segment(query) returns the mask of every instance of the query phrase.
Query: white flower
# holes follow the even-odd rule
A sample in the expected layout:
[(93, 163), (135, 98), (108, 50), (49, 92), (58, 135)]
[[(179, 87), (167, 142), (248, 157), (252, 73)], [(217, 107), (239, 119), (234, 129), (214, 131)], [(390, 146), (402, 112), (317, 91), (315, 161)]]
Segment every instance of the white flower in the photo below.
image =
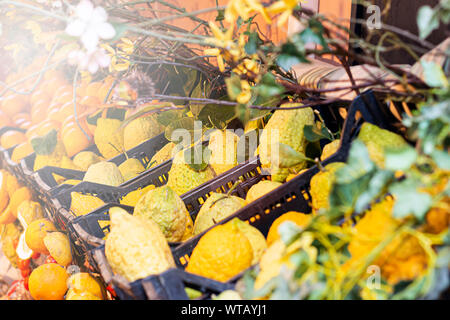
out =
[(97, 72), (100, 67), (108, 67), (110, 63), (110, 56), (106, 54), (104, 49), (98, 48), (92, 51), (87, 52), (80, 50), (71, 51), (68, 56), (69, 63), (73, 65), (76, 64), (79, 66), (80, 70), (87, 70), (93, 74)]
[(90, 1), (86, 0), (82, 0), (75, 8), (75, 16), (76, 18), (69, 23), (66, 28), (66, 33), (72, 36), (79, 37), (85, 48), (90, 52), (96, 49), (100, 38), (103, 39), (110, 39), (114, 37), (116, 32), (112, 25), (107, 22), (107, 12), (101, 7), (94, 7)]

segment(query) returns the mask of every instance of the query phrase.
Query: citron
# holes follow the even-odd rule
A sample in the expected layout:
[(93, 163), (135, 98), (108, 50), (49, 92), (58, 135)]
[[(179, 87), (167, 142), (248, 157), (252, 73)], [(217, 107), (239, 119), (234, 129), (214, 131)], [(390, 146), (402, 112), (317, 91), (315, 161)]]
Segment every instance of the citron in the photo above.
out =
[(65, 301), (66, 300), (102, 300), (102, 299), (95, 295), (91, 293), (86, 291), (84, 292), (75, 293), (72, 289), (69, 289), (66, 295)]
[(252, 265), (258, 263), (263, 254), (267, 248), (267, 244), (266, 240), (264, 236), (258, 229), (251, 225), (237, 218), (232, 219), (235, 220), (241, 232), (243, 232), (249, 241), (252, 247), (253, 251), (253, 256)]
[(212, 193), (205, 202), (198, 213), (195, 220), (193, 234), (197, 235), (201, 233), (206, 230), (220, 221), (233, 214), (238, 210), (246, 205), (246, 201), (241, 198), (218, 193)]
[(68, 288), (67, 283), (69, 276), (65, 269), (60, 265), (53, 263), (48, 263), (40, 266), (33, 270), (29, 278), (29, 291), (34, 300), (64, 300), (64, 296)]
[(130, 206), (135, 207), (141, 197), (142, 197), (149, 191), (155, 188), (155, 186), (153, 185), (149, 185), (145, 187), (144, 188), (135, 190), (129, 193), (122, 198), (120, 200), (120, 204), (126, 205)]
[(185, 232), (189, 216), (185, 204), (181, 199), (168, 185), (149, 190), (144, 196), (140, 198), (134, 209), (133, 215), (137, 217), (142, 217), (146, 219), (150, 219), (157, 223), (166, 238), (168, 242), (176, 242), (181, 240)]
[(46, 246), (45, 247), (44, 239), (47, 235), (48, 232), (52, 232), (57, 231), (53, 223), (47, 219), (39, 219), (30, 223), (27, 228), (25, 232), (25, 239), (27, 246), (35, 252), (46, 254), (50, 254)]
[[(274, 112), (261, 134), (260, 143), (258, 147), (258, 152), (260, 156), (260, 160), (263, 168), (269, 170), (273, 181), (280, 182), (284, 182), (289, 173), (288, 168), (280, 168), (278, 165), (278, 151), (274, 147), (281, 143), (289, 146), (298, 152), (305, 153), (307, 141), (304, 135), (303, 130), (306, 125), (314, 125), (314, 111), (310, 108), (300, 108), (302, 109), (278, 110)], [(304, 161), (293, 168), (298, 171), (304, 168), (308, 162)]]
[(112, 186), (118, 186), (125, 182), (125, 181), (119, 169), (115, 163), (106, 161), (101, 161), (90, 165), (82, 181), (86, 181), (94, 183), (107, 185)]
[(377, 126), (367, 122), (364, 122), (362, 126), (360, 131), (358, 135), (358, 139), (362, 141), (366, 146), (368, 150), (370, 158), (381, 168), (384, 168), (385, 155), (385, 148), (399, 148), (403, 146), (407, 145), (406, 141), (399, 135), (384, 129), (382, 129)]
[(125, 127), (124, 132), (124, 144), (125, 150), (129, 150), (145, 141), (154, 137), (162, 132), (163, 128), (156, 120), (154, 114), (149, 116), (141, 117), (132, 121)]
[(110, 159), (120, 154), (124, 148), (124, 131), (121, 127), (122, 121), (116, 119), (100, 118), (97, 121), (97, 125), (95, 130), (94, 139), (96, 145), (98, 149), (102, 156), (106, 159)]
[(91, 151), (83, 151), (79, 153), (73, 158), (73, 163), (83, 171), (87, 171), (90, 165), (97, 163), (103, 160), (100, 156)]
[(134, 178), (140, 174), (141, 173), (145, 171), (145, 168), (139, 160), (134, 158), (130, 158), (120, 164), (118, 168), (122, 175), (125, 181), (127, 181)]
[(129, 281), (133, 281), (144, 278), (150, 275), (161, 273), (176, 266), (170, 248), (166, 239), (159, 226), (151, 219), (146, 219), (128, 214), (125, 210), (115, 207), (110, 210), (111, 231), (106, 238), (105, 247), (105, 255), (113, 271), (114, 272), (124, 277)]
[(337, 152), (340, 146), (340, 139), (337, 139), (333, 141), (324, 146), (320, 159), (322, 161), (326, 159)]
[(329, 197), (331, 190), (336, 178), (335, 174), (338, 169), (343, 167), (346, 163), (338, 162), (328, 164), (324, 169), (326, 170), (319, 172), (313, 176), (310, 182), (311, 205), (314, 213), (321, 209), (325, 209), (329, 208)]
[(48, 232), (46, 236), (44, 237), (43, 242), (49, 253), (56, 261), (59, 264), (66, 267), (72, 262), (72, 258), (70, 242), (69, 238), (64, 233), (58, 232)]
[(41, 205), (37, 202), (30, 200), (26, 200), (21, 203), (17, 209), (17, 214), (18, 218), (23, 219), (26, 224), (27, 225), (28, 225), (35, 220), (41, 219), (44, 218), (44, 213)]
[(81, 216), (87, 214), (104, 205), (104, 201), (94, 196), (89, 195), (85, 195), (77, 192), (71, 192), (71, 201), (70, 210), (77, 216)]
[(152, 157), (150, 161), (151, 167), (154, 167), (164, 162), (173, 158), (174, 154), (175, 146), (176, 146), (173, 142), (169, 142), (162, 148)]
[(253, 259), (253, 250), (250, 242), (244, 234), (235, 223), (225, 223), (227, 224), (217, 226), (207, 232), (199, 241), (193, 251), (185, 271), (195, 274), (219, 281), (225, 282), (229, 280), (251, 266)]
[(263, 180), (252, 186), (248, 191), (246, 196), (246, 200), (248, 203), (252, 202), (257, 199), (277, 188), (282, 185), (282, 183), (268, 180)]
[(198, 186), (216, 177), (216, 175), (213, 169), (208, 165), (205, 169), (201, 171), (197, 171), (192, 168), (187, 164), (185, 159), (184, 150), (180, 150), (175, 156), (173, 160), (172, 166), (169, 172), (169, 176), (167, 184), (169, 186), (179, 195), (181, 195)]
[(237, 146), (239, 138), (236, 134), (229, 130), (216, 130), (211, 134), (208, 147), (211, 151), (211, 156), (209, 162), (216, 174), (220, 174), (225, 172), (231, 169), (237, 165)]
[(291, 211), (282, 215), (275, 220), (272, 224), (269, 230), (267, 237), (267, 243), (269, 246), (276, 241), (280, 239), (280, 235), (278, 229), (281, 224), (286, 221), (290, 221), (301, 227), (308, 225), (311, 219), (311, 215), (304, 214), (299, 212)]
[(68, 286), (70, 291), (75, 294), (82, 294), (86, 292), (94, 296), (99, 299), (103, 299), (105, 294), (103, 286), (93, 277), (89, 273), (82, 272), (76, 273), (71, 276), (68, 281)]

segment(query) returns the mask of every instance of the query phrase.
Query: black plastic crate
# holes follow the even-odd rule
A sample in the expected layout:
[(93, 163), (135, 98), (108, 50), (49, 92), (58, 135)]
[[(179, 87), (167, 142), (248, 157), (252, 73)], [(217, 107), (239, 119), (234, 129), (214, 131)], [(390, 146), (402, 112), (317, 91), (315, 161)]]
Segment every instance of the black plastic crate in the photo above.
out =
[(149, 170), (117, 187), (103, 185), (84, 181), (74, 186), (62, 185), (54, 189), (50, 192), (51, 204), (48, 208), (53, 219), (62, 229), (66, 230), (70, 221), (74, 220), (77, 217), (70, 212), (71, 196), (71, 192), (79, 192), (85, 194), (93, 195), (101, 199), (106, 203), (118, 203), (123, 196), (131, 192), (149, 185), (162, 186), (167, 182), (168, 174), (171, 166), (171, 162), (167, 161)]
[(189, 298), (184, 288), (188, 287), (199, 291), (203, 294), (198, 299), (210, 299), (212, 294), (218, 294), (226, 290), (234, 289), (234, 279), (226, 283), (213, 280), (189, 273), (181, 269), (172, 268), (158, 275), (153, 275), (141, 280), (137, 280), (133, 282), (129, 282), (122, 277), (113, 273), (105, 258), (104, 251), (104, 245), (93, 250), (93, 255), (100, 267), (102, 277), (105, 283), (112, 285), (117, 295), (120, 300), (188, 300)]
[[(54, 178), (53, 173), (58, 174), (70, 179), (77, 179), (82, 180), (85, 172), (81, 171), (57, 168), (58, 167), (47, 166), (36, 171), (33, 170), (36, 155), (34, 153), (21, 161), (21, 164), (24, 174), (39, 191), (44, 196), (48, 195), (50, 191), (58, 186)], [(139, 159), (146, 168), (153, 155), (163, 147), (168, 142), (163, 133), (142, 143), (126, 152), (129, 157)], [(107, 161), (113, 162), (117, 165), (119, 165), (126, 160), (125, 154), (121, 154)], [(99, 155), (98, 149), (95, 145), (92, 145), (83, 151), (91, 151)]]
[[(181, 196), (194, 222), (196, 217), (200, 209), (201, 205), (212, 192), (218, 192), (225, 193), (229, 191), (236, 181), (242, 181), (236, 188), (232, 190), (231, 194), (245, 198), (245, 196), (249, 188), (266, 177), (261, 174), (261, 165), (257, 157), (252, 160), (237, 166), (231, 170)], [(109, 226), (101, 226), (102, 222), (109, 221), (109, 208), (120, 206), (132, 214), (134, 209), (133, 207), (109, 203), (88, 214), (77, 217), (69, 222), (68, 227), (73, 237), (79, 252), (88, 252), (96, 247), (104, 244), (103, 238), (109, 230)], [(64, 214), (71, 214), (62, 207), (60, 211), (64, 212)], [(173, 248), (181, 243), (170, 243)]]
[[(305, 213), (311, 213), (309, 186), (311, 178), (320, 171), (318, 167), (314, 166), (302, 174), (242, 208), (231, 216), (219, 222), (213, 227), (177, 246), (171, 248), (174, 259), (179, 269), (185, 269), (193, 250), (202, 236), (217, 225), (226, 223), (235, 218), (248, 222), (262, 232), (265, 237), (271, 225), (281, 215), (289, 211), (299, 211)], [(366, 121), (377, 125), (383, 128), (390, 128), (390, 124), (380, 111), (384, 106), (379, 104), (374, 94), (370, 90), (354, 100), (346, 118), (340, 147), (338, 152), (323, 161), (323, 166), (335, 162), (345, 162), (348, 156), (352, 140), (357, 137), (362, 123)], [(125, 299), (145, 299), (146, 297), (143, 284), (149, 281), (155, 283), (156, 289), (152, 291), (152, 298), (165, 297), (170, 297), (173, 293), (174, 288), (160, 287), (164, 282), (158, 276), (154, 276), (128, 283), (119, 276), (113, 275), (104, 255), (104, 246), (101, 245), (90, 252), (106, 282), (112, 283), (117, 293)], [(178, 283), (178, 295), (184, 295), (179, 290), (184, 287)], [(232, 285), (234, 279), (227, 284)], [(204, 280), (211, 280), (200, 277)]]
[[(267, 177), (263, 172), (259, 158), (255, 158), (238, 165), (230, 170), (184, 194), (181, 197), (194, 222), (202, 205), (212, 192), (226, 193), (235, 186), (231, 193), (233, 195), (245, 198), (250, 187)], [(108, 204), (92, 213), (76, 218), (70, 221), (69, 226), (73, 231), (77, 239), (77, 243), (81, 246), (80, 251), (84, 250), (86, 252), (104, 243), (101, 239), (105, 236), (105, 231), (109, 231), (109, 228), (104, 229), (98, 224), (108, 219), (108, 211), (112, 206)], [(336, 116), (333, 111), (337, 112), (331, 105), (327, 105), (326, 107), (321, 107), (329, 112), (325, 118), (331, 124), (337, 121)], [(61, 212), (65, 215), (69, 215), (68, 210), (62, 207)], [(330, 119), (330, 115), (335, 117)]]

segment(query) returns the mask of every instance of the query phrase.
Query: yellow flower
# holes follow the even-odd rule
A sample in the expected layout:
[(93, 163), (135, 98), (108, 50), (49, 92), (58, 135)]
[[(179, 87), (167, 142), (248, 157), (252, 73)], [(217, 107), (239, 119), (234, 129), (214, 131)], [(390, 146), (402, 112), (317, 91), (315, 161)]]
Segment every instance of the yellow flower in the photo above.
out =
[(130, 39), (126, 38), (121, 38), (119, 43), (116, 46), (116, 51), (110, 45), (106, 44), (101, 45), (109, 54), (111, 58), (111, 62), (109, 68), (110, 72), (116, 71), (117, 72), (128, 70), (131, 64), (129, 60), (130, 56), (134, 51), (134, 43)]
[(257, 13), (261, 14), (267, 23), (271, 23), (271, 20), (266, 10), (259, 0), (230, 0), (224, 14), (225, 20), (230, 23), (234, 23), (240, 16), (246, 22), (253, 14)]
[(292, 14), (295, 8), (299, 2), (306, 2), (303, 0), (281, 0), (274, 3), (267, 8), (267, 12), (272, 15), (280, 15), (277, 23), (279, 26), (285, 24), (288, 20), (288, 19)]
[(241, 93), (237, 96), (236, 101), (241, 104), (246, 104), (250, 101), (251, 97), (251, 88), (249, 82), (245, 80), (241, 80)]

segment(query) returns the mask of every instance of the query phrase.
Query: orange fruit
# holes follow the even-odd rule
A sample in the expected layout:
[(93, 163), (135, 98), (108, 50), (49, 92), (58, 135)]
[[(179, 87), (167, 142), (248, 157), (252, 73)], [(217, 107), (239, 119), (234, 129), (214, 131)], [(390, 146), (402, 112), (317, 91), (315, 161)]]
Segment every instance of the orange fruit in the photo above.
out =
[(100, 90), (103, 84), (100, 82), (91, 82), (91, 83), (87, 85), (85, 93), (86, 96), (94, 96), (98, 97), (98, 93)]
[(73, 86), (71, 85), (63, 85), (62, 87), (58, 88), (59, 89), (55, 91), (54, 96), (60, 96), (64, 94), (68, 93), (73, 95)]
[(50, 119), (48, 119), (42, 123), (39, 130), (37, 132), (39, 136), (42, 136), (46, 134), (52, 130), (53, 129), (57, 130), (58, 132), (61, 128), (61, 124), (59, 121), (55, 121)]
[(30, 191), (27, 187), (23, 187), (10, 194), (9, 203), (5, 210), (0, 214), (0, 224), (4, 224), (13, 223), (17, 218), (17, 208), (23, 201), (27, 200), (31, 200), (32, 196)]
[(48, 112), (47, 119), (49, 119), (59, 123), (61, 123), (60, 110), (60, 108), (55, 108), (53, 109), (52, 109)]
[(63, 143), (66, 149), (67, 154), (69, 158), (75, 155), (90, 146), (94, 139), (89, 140), (86, 136), (76, 124), (74, 124), (75, 126), (67, 129), (62, 136)]
[(4, 112), (0, 110), (0, 127), (9, 126), (12, 124), (12, 121), (9, 116), (4, 113)]
[(68, 102), (72, 102), (73, 100), (73, 93), (69, 92), (64, 92), (60, 95), (55, 95), (55, 97), (52, 101), (52, 104), (55, 104), (59, 106), (60, 107), (66, 103)]
[(33, 124), (38, 124), (44, 121), (47, 117), (48, 108), (48, 104), (45, 101), (41, 100), (39, 102), (32, 107), (31, 114), (31, 120)]
[(14, 192), (20, 188), (22, 187), (15, 176), (6, 172), (6, 187), (9, 197), (11, 198)]
[(79, 104), (85, 106), (86, 108), (84, 109), (93, 108), (97, 108), (102, 104), (102, 100), (101, 100), (96, 96), (84, 96), (79, 102)]
[(64, 300), (64, 296), (67, 291), (67, 282), (69, 275), (63, 267), (54, 263), (47, 263), (35, 268), (30, 275), (28, 284), (31, 296), (36, 300)]
[(280, 239), (280, 234), (279, 236), (278, 228), (282, 223), (286, 221), (290, 221), (294, 223), (300, 227), (304, 227), (309, 224), (312, 215), (291, 211), (282, 215), (275, 220), (272, 224), (269, 230), (267, 237), (267, 245), (269, 246), (277, 240)]
[(41, 89), (39, 90), (34, 91), (30, 97), (30, 103), (33, 107), (38, 101), (44, 101), (48, 104), (51, 100), (51, 96), (49, 96), (46, 92)]
[(29, 113), (22, 112), (17, 114), (12, 117), (12, 121), (15, 123), (17, 123), (18, 120), (25, 120), (30, 121), (31, 119), (31, 117)]
[(11, 208), (13, 214), (17, 217), (17, 209), (22, 202), (28, 200), (32, 200), (32, 194), (30, 190), (26, 187), (21, 187), (13, 193), (11, 197), (10, 196), (10, 201), (8, 206)]
[(2, 135), (0, 139), (0, 144), (3, 148), (7, 149), (19, 144), (27, 141), (27, 138), (25, 134), (21, 132), (13, 130), (9, 130)]
[(27, 120), (24, 121), (18, 126), (22, 129), (28, 130), (33, 124), (31, 121)]
[(53, 223), (49, 220), (44, 218), (45, 219), (39, 219), (34, 221), (29, 224), (25, 232), (25, 241), (29, 248), (35, 252), (49, 255), (49, 252), (45, 245), (44, 240), (46, 236), (48, 231), (57, 231)]
[(20, 160), (33, 153), (34, 151), (30, 142), (27, 141), (16, 146), (13, 151), (11, 156), (11, 160), (19, 164)]
[(12, 94), (2, 100), (1, 109), (4, 113), (10, 117), (12, 117), (16, 114), (20, 113), (28, 108), (28, 100), (25, 95)]
[(9, 194), (7, 188), (7, 177), (8, 173), (6, 171), (2, 170), (0, 172), (0, 212), (4, 212), (3, 211), (7, 206), (9, 202)]

